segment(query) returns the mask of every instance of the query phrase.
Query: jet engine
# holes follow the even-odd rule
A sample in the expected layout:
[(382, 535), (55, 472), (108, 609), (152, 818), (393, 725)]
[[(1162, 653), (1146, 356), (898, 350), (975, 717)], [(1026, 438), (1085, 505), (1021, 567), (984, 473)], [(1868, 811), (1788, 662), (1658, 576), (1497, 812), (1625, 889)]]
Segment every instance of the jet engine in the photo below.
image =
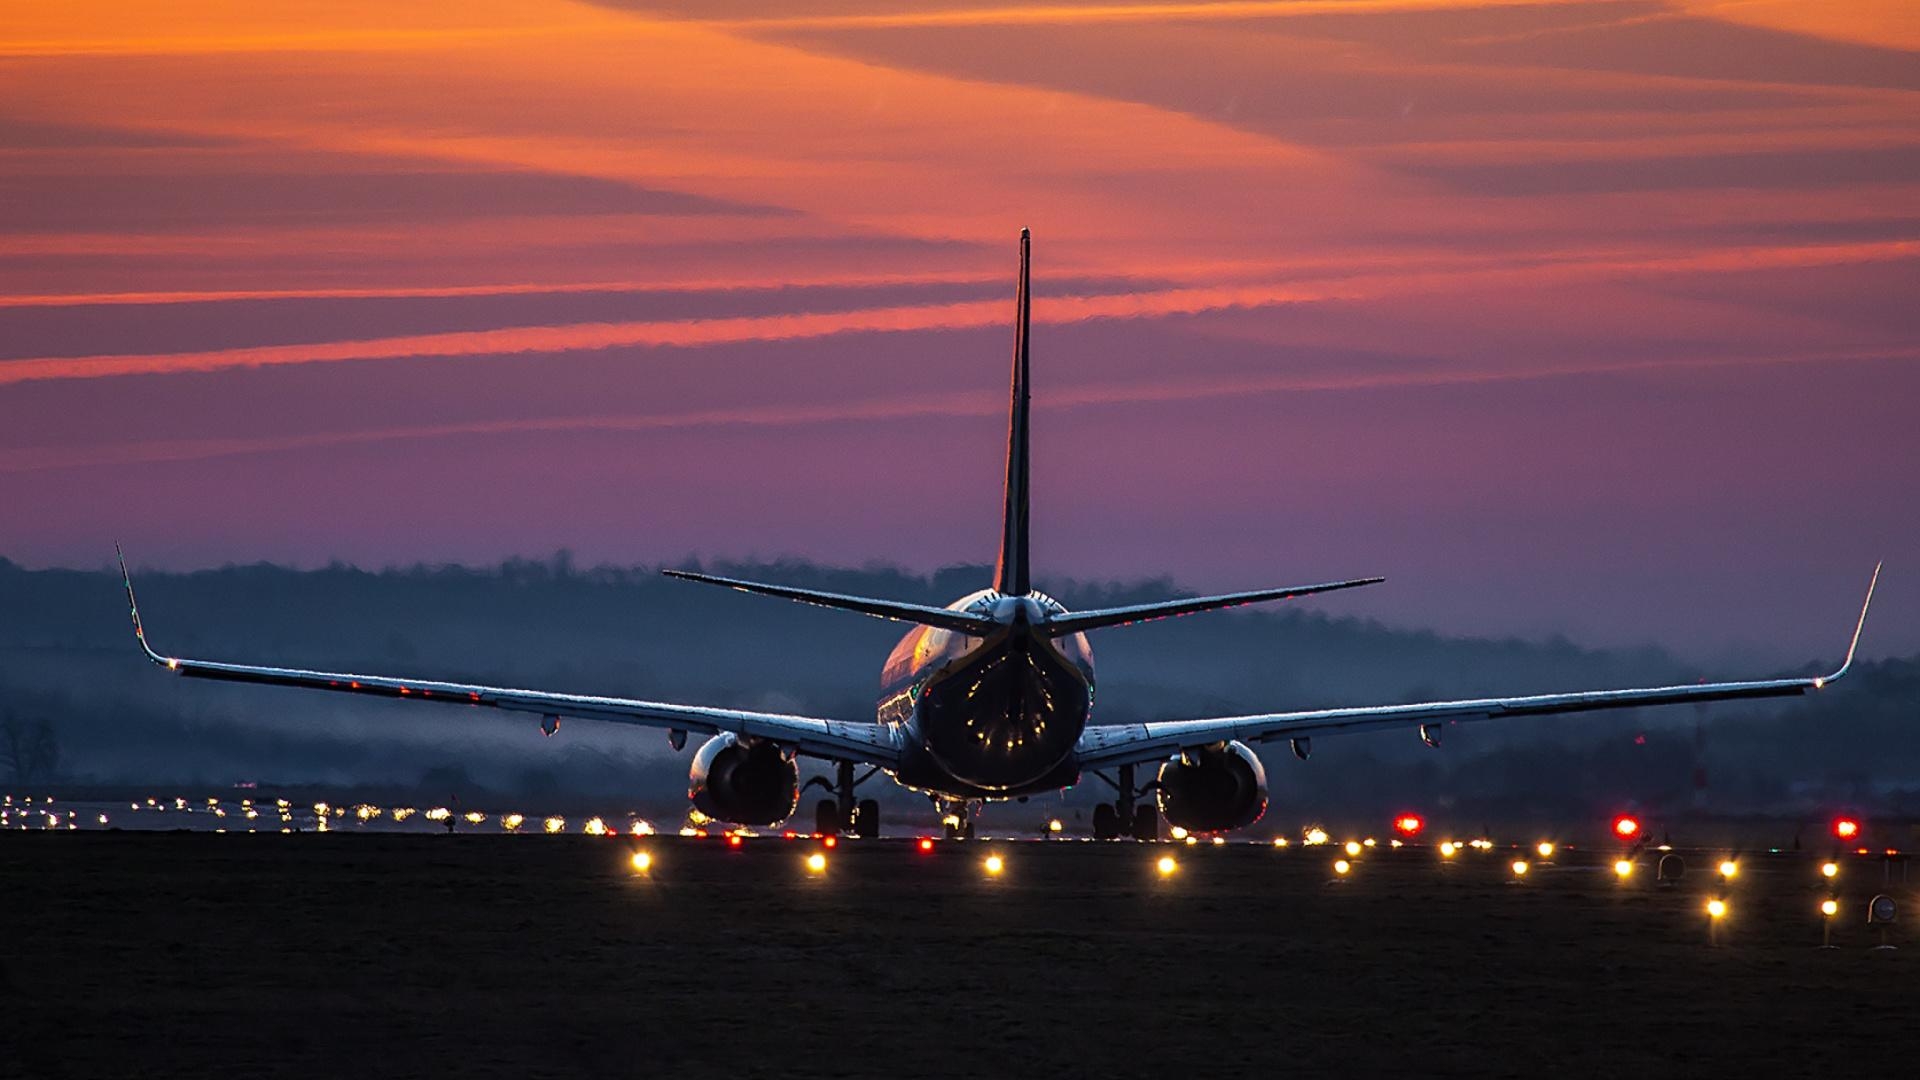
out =
[(774, 825), (790, 817), (797, 805), (799, 790), (798, 766), (792, 756), (773, 743), (759, 740), (747, 741), (732, 733), (722, 733), (706, 741), (694, 755), (690, 772), (688, 796), (695, 809), (716, 820), (745, 825)]
[(1158, 773), (1157, 800), (1161, 812), (1170, 824), (1195, 832), (1216, 832), (1242, 827), (1257, 821), (1266, 810), (1268, 795), (1263, 763), (1251, 748), (1238, 741), (1185, 750), (1162, 765)]

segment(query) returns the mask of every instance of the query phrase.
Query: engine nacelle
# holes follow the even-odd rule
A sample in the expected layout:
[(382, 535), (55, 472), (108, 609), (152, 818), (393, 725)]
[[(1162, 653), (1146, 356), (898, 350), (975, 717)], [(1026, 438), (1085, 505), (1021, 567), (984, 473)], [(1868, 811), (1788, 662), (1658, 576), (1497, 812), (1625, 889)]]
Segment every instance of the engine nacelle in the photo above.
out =
[(1214, 832), (1243, 827), (1257, 821), (1267, 808), (1268, 792), (1263, 764), (1251, 748), (1237, 741), (1185, 751), (1162, 765), (1158, 773), (1157, 799), (1160, 810), (1169, 823), (1196, 832)]
[(745, 741), (733, 733), (722, 733), (706, 741), (694, 755), (690, 772), (688, 796), (695, 809), (716, 820), (743, 825), (774, 825), (790, 817), (798, 804), (799, 778), (796, 761), (773, 742)]

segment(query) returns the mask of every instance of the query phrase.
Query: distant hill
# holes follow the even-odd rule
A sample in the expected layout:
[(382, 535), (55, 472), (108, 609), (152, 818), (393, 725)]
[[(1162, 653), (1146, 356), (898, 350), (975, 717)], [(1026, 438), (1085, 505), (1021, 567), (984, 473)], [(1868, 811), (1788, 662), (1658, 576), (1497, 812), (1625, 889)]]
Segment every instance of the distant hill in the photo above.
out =
[[(156, 645), (181, 654), (862, 717), (870, 716), (880, 663), (902, 626), (662, 578), (653, 568), (576, 568), (565, 555), (485, 568), (421, 566), (372, 572), (340, 565), (306, 572), (268, 565), (138, 575), (143, 612)], [(675, 813), (686, 763), (656, 732), (576, 721), (545, 740), (529, 718), (168, 679), (138, 657), (117, 575), (104, 571), (26, 570), (0, 559), (0, 715), (50, 726), (58, 739), (57, 776), (70, 781), (226, 784), (241, 779), (297, 783), (421, 784), (545, 797), (617, 796)], [(1399, 732), (1323, 740), (1310, 763), (1295, 762), (1282, 746), (1265, 748), (1277, 813), (1372, 813), (1383, 805), (1454, 807), (1462, 814), (1567, 813), (1626, 804), (1729, 812), (1794, 805), (1920, 806), (1920, 657), (1867, 665), (1833, 693), (1785, 705), (1735, 705), (1462, 727), (1438, 754)], [(1451, 638), (1276, 606), (1101, 631), (1093, 638), (1100, 674), (1096, 719), (1109, 721), (1694, 680), (1704, 675), (1657, 649), (1594, 651), (1566, 642)], [(711, 572), (942, 604), (989, 581), (988, 567), (952, 567), (924, 577), (885, 567), (850, 569), (785, 562), (707, 565)], [(1169, 581), (1042, 583), (1072, 608), (1175, 596)], [(1835, 658), (1810, 657), (1802, 671), (1827, 670)]]

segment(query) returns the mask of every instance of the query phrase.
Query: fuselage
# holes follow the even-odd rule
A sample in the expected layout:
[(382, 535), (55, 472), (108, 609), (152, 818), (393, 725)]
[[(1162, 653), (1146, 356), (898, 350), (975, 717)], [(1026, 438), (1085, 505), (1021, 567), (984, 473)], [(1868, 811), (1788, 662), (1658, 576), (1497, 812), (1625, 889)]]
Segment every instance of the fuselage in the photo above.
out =
[(931, 626), (918, 626), (899, 641), (883, 668), (878, 720), (897, 729), (904, 754), (894, 778), (906, 786), (934, 794), (962, 798), (1007, 798), (1071, 785), (1079, 776), (1073, 749), (1090, 716), (1094, 686), (1093, 657), (1084, 633), (1052, 637), (1038, 629), (1048, 618), (1066, 611), (1057, 601), (1037, 592), (1014, 598), (985, 589), (952, 602), (949, 609), (991, 616), (1000, 627), (982, 638)]

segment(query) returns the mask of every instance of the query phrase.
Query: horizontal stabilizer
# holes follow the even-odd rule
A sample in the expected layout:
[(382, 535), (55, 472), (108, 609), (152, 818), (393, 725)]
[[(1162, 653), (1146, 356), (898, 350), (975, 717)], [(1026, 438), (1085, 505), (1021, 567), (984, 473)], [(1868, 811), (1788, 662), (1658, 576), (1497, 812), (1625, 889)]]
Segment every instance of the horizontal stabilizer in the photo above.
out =
[(936, 627), (982, 638), (999, 628), (992, 619), (951, 609), (745, 581), (679, 570), (663, 570), (664, 575), (690, 581), (720, 585), (744, 592), (772, 596), (826, 607), (853, 611), (881, 618)]
[(1269, 601), (1286, 599), (1353, 588), (1381, 582), (1384, 578), (1373, 577), (1321, 584), (1244, 592), (1069, 613), (1049, 620), (1043, 628), (1048, 635), (1056, 637), (1102, 627), (1121, 625)]

